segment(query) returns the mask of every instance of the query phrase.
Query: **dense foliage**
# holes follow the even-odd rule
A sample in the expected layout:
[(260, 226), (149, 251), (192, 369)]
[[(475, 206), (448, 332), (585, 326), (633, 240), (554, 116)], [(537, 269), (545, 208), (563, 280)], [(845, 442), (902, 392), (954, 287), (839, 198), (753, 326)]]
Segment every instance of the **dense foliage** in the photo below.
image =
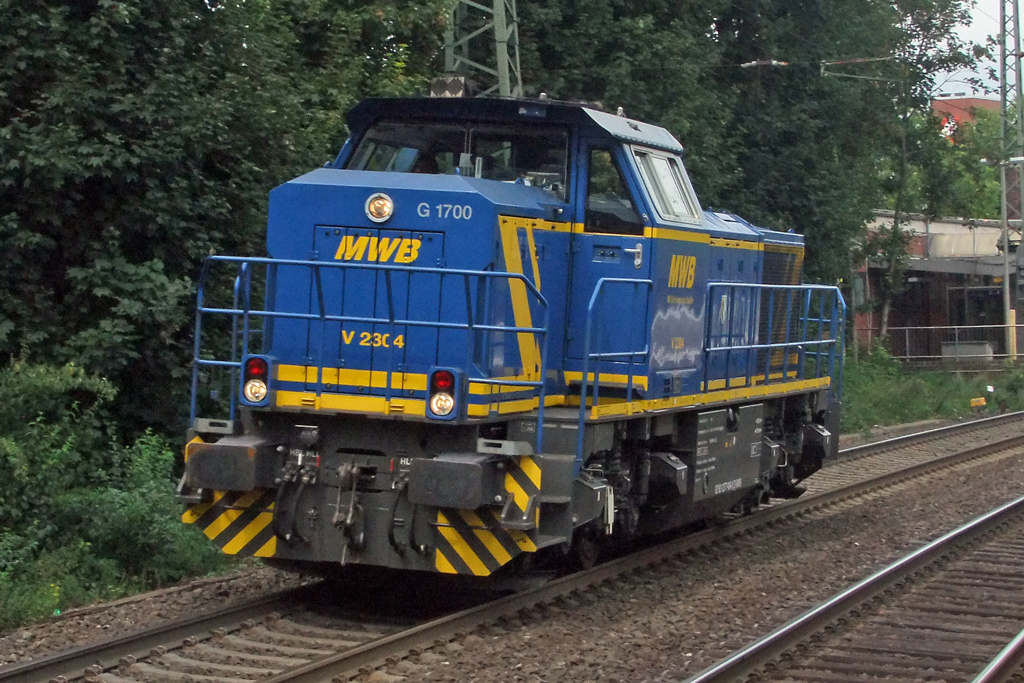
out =
[[(406, 92), (420, 83), (436, 48), (443, 14), (428, 4), (353, 7), (343, 1), (217, 3), (200, 0), (113, 1), (0, 0), (0, 249), (6, 255), (0, 265), (0, 353), (59, 363), (72, 362), (109, 379), (119, 390), (115, 413), (133, 433), (149, 426), (180, 430), (188, 361), (193, 280), (207, 253), (260, 253), (268, 189), (332, 157), (344, 136), (342, 113), (364, 94)], [(422, 37), (415, 49), (402, 41), (412, 36)]]
[(56, 368), (17, 363), (0, 369), (0, 629), (63, 607), (204, 573), (224, 564), (222, 556), (194, 528), (183, 526), (171, 476), (175, 455), (165, 439), (146, 433), (127, 449), (116, 441), (109, 410), (117, 393), (108, 381), (90, 376), (74, 365)]
[[(807, 236), (809, 276), (832, 283), (849, 274), (851, 241), (860, 236), (872, 209), (882, 207), (888, 190), (877, 169), (899, 155), (905, 113), (926, 111), (934, 77), (940, 71), (974, 61), (975, 55), (953, 35), (954, 25), (967, 19), (968, 0), (902, 0), (898, 2), (779, 0), (672, 2), (661, 0), (627, 3), (614, 0), (558, 0), (544, 3), (521, 2), (524, 71), (530, 91), (603, 102), (612, 110), (623, 105), (629, 114), (665, 124), (686, 144), (689, 169), (703, 204), (727, 209), (772, 228), (802, 232)], [(784, 66), (743, 67), (759, 60), (786, 62)], [(927, 118), (937, 140), (938, 122)]]
[(898, 154), (886, 159), (880, 167), (882, 187), (885, 192), (884, 208), (895, 209), (899, 198), (901, 212), (922, 214), (931, 217), (954, 217), (968, 219), (998, 219), (1000, 215), (999, 167), (993, 163), (982, 163), (983, 158), (993, 160), (1000, 158), (999, 132), (1000, 118), (997, 112), (978, 110), (975, 123), (964, 122), (948, 137), (935, 134), (937, 121), (933, 114), (917, 114), (909, 118), (907, 128), (907, 154), (906, 183), (901, 183), (897, 166)]

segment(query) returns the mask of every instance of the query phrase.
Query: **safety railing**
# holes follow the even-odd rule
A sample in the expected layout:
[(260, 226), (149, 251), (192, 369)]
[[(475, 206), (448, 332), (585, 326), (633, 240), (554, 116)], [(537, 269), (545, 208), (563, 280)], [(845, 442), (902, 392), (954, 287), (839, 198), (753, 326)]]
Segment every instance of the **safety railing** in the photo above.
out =
[(600, 382), (600, 365), (602, 361), (627, 362), (627, 377), (626, 400), (632, 400), (635, 359), (640, 358), (645, 377), (647, 373), (647, 357), (649, 353), (649, 342), (643, 350), (603, 353), (600, 349), (601, 334), (598, 335), (598, 350), (591, 352), (595, 313), (601, 295), (607, 285), (614, 285), (619, 287), (630, 286), (636, 291), (640, 287), (650, 290), (653, 286), (653, 282), (647, 279), (601, 278), (597, 283), (588, 304), (584, 341), (584, 350), (582, 360), (582, 375), (580, 395), (580, 406), (578, 424), (577, 467), (583, 460), (584, 428), (590, 379), (590, 361), (595, 361), (592, 402), (593, 407), (598, 405)]
[[(525, 275), (505, 272), (481, 271), (344, 262), (326, 262), (221, 256), (211, 256), (204, 263), (198, 287), (192, 378), (190, 423), (195, 423), (201, 368), (226, 368), (230, 374), (229, 414), (235, 420), (243, 359), (252, 352), (252, 339), (263, 334), (263, 326), (253, 327), (254, 319), (263, 322), (279, 319), (303, 320), (320, 323), (319, 353), (316, 359), (316, 394), (319, 398), (324, 390), (324, 350), (328, 323), (342, 323), (390, 326), (392, 336), (396, 328), (428, 328), (440, 330), (464, 330), (468, 334), (464, 367), (467, 376), (474, 367), (481, 376), (467, 377), (471, 383), (493, 386), (535, 388), (539, 396), (536, 449), (541, 453), (545, 397), (549, 309), (546, 299)], [(443, 320), (446, 306), (439, 306), (438, 320), (396, 316), (394, 278), (398, 274), (419, 274), (436, 275), (441, 289), (446, 278), (461, 280), (465, 303), (465, 321), (454, 321), (456, 309), (448, 309), (454, 314)], [(530, 334), (539, 352), (538, 380), (486, 377), (473, 362), (476, 337), (480, 333)], [(384, 277), (387, 316), (329, 314), (325, 305), (324, 271), (373, 271)], [(252, 309), (253, 268), (258, 266), (266, 269), (266, 281), (275, 281), (280, 268), (307, 268), (312, 276), (315, 313)], [(513, 282), (520, 282), (537, 307), (544, 313), (542, 326), (523, 327), (489, 323), (477, 319), (476, 311), (485, 310), (490, 287), (480, 285), (498, 281), (507, 281), (511, 292)], [(230, 350), (228, 359), (203, 358), (204, 316), (231, 315)], [(205, 305), (206, 287), (216, 264), (233, 264), (236, 269), (231, 308)], [(393, 345), (382, 369), (387, 373), (384, 388), (386, 401), (392, 398), (392, 376), (396, 371), (396, 356)], [(524, 367), (524, 376), (529, 377), (533, 369)]]
[[(841, 399), (846, 310), (845, 302), (838, 288), (819, 285), (775, 285), (717, 282), (707, 284), (707, 311), (705, 327), (704, 385), (708, 387), (714, 379), (725, 380), (725, 386), (742, 377), (748, 387), (757, 379), (765, 384), (827, 376), (832, 377), (831, 391), (836, 401)], [(742, 366), (742, 374), (732, 374), (733, 365)]]

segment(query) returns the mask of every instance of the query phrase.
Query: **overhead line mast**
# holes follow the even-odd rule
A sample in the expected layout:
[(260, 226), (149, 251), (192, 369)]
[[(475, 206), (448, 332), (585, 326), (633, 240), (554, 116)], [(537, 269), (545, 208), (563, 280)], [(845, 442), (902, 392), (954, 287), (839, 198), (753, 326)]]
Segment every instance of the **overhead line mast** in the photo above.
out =
[(1020, 11), (1019, 0), (1002, 0), (1000, 8), (999, 58), (1001, 115), (1000, 138), (1002, 159), (1000, 163), (1002, 242), (1004, 272), (1002, 286), (1007, 352), (1011, 358), (1015, 358), (1017, 352), (1016, 315), (1011, 297), (1009, 257), (1009, 222), (1016, 221), (1020, 231), (1024, 194), (1024, 174), (1019, 163), (1012, 163), (1024, 156), (1024, 85), (1022, 81), (1021, 58)]
[(493, 0), (490, 6), (470, 0), (459, 0), (453, 10), (450, 24), (445, 37), (445, 75), (435, 80), (430, 90), (433, 96), (468, 96), (476, 85), (475, 94), (482, 96), (521, 97), (523, 92), (519, 55), (518, 20), (515, 0)]

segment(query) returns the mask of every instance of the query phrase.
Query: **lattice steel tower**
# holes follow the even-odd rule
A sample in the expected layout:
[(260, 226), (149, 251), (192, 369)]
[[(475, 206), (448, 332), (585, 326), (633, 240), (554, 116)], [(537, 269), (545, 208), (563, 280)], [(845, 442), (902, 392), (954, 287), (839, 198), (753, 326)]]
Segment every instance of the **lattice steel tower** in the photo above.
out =
[(453, 95), (459, 84), (471, 80), (478, 86), (477, 95), (499, 95), (505, 97), (521, 97), (523, 92), (519, 58), (518, 19), (515, 0), (494, 0), (490, 3), (458, 0), (445, 40), (445, 70)]
[(1012, 325), (1016, 323), (1015, 308), (1011, 299), (1009, 255), (1009, 237), (1010, 223), (1015, 222), (1019, 233), (1021, 224), (1022, 202), (1024, 195), (1024, 177), (1020, 164), (1024, 155), (1024, 88), (1022, 81), (1021, 59), (1020, 10), (1019, 0), (1002, 0), (1000, 10), (999, 61), (1001, 112), (1000, 140), (1002, 156), (1000, 160), (1002, 238), (1003, 260), (1003, 281), (1002, 285), (1007, 352), (1010, 357), (1016, 357), (1016, 332)]

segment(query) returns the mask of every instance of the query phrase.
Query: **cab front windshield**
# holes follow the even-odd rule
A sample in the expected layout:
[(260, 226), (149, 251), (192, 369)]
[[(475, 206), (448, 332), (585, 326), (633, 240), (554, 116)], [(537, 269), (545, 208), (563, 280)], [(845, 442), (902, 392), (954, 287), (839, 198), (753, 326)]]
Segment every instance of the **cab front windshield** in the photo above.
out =
[(568, 136), (563, 129), (549, 127), (439, 122), (403, 122), (385, 121), (378, 123), (364, 135), (346, 168), (360, 170), (460, 175), (539, 187), (565, 201), (567, 186)]

